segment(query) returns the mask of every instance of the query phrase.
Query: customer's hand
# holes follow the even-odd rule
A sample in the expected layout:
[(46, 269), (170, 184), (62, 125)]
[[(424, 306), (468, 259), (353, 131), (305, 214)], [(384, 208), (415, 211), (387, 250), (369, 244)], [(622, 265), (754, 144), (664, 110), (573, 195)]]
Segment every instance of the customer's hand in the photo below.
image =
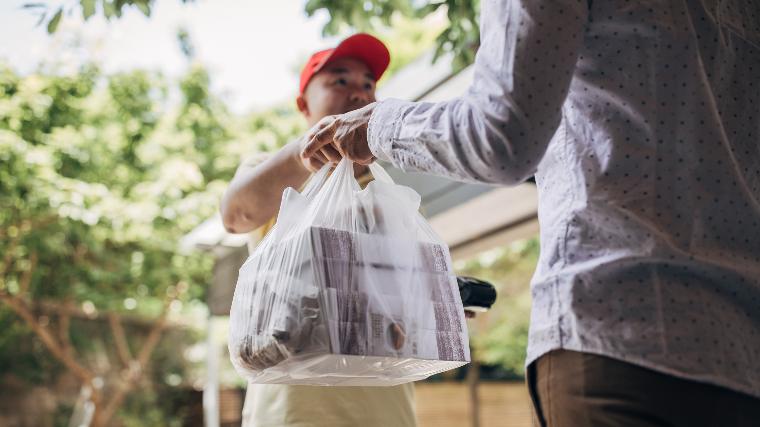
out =
[(375, 105), (373, 103), (359, 109), (340, 115), (328, 116), (319, 121), (307, 134), (302, 145), (300, 156), (304, 166), (315, 172), (315, 166), (325, 160), (336, 163), (345, 157), (355, 163), (367, 165), (373, 162), (375, 158), (368, 146), (367, 135), (368, 123)]

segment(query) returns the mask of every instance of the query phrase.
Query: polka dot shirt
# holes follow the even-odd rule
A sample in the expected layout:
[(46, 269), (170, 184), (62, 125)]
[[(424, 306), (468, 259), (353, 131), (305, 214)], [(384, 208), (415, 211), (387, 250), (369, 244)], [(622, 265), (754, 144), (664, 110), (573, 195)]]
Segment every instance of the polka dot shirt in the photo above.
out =
[(368, 140), (374, 155), (402, 169), (427, 172), (462, 180), (511, 185), (535, 175), (539, 193), (541, 256), (531, 285), (533, 298), (527, 364), (553, 349), (561, 348), (604, 355), (691, 380), (710, 383), (760, 397), (760, 2), (747, 0), (706, 1), (586, 0), (482, 1), (481, 46), (476, 58), (474, 82), (464, 96), (440, 103), (414, 103), (392, 99), (379, 102), (369, 123)]

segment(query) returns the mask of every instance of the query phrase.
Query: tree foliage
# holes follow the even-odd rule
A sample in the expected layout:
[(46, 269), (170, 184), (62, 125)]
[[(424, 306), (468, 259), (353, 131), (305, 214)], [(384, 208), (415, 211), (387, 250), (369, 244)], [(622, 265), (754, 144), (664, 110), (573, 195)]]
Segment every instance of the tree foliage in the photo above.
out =
[(529, 283), (536, 265), (539, 253), (538, 238), (532, 238), (488, 251), (470, 260), (455, 265), (458, 274), (475, 277), (489, 281), (497, 288), (497, 301), (489, 312), (478, 316), (469, 323), (474, 354), (482, 363), (499, 366), (511, 376), (520, 377), (524, 375), (524, 362), (527, 343), (531, 301)]
[(307, 0), (305, 7), (306, 13), (310, 16), (323, 10), (330, 16), (322, 31), (326, 35), (335, 35), (343, 33), (348, 29), (364, 31), (378, 31), (382, 28), (391, 28), (395, 25), (394, 18), (400, 16), (420, 20), (438, 13), (445, 13), (449, 23), (437, 37), (434, 61), (447, 52), (453, 54), (454, 60), (453, 65), (455, 69), (460, 69), (472, 63), (480, 42), (478, 22), (480, 0), (427, 0), (423, 1), (403, 0), (370, 0), (358, 2), (335, 0)]
[[(370, 0), (357, 2), (336, 0), (308, 0), (305, 4), (304, 11), (310, 16), (323, 11), (330, 17), (323, 29), (323, 34), (327, 36), (341, 35), (349, 31), (381, 32), (385, 29), (396, 27), (399, 17), (417, 20), (422, 20), (436, 14), (442, 13), (446, 16), (448, 23), (437, 36), (434, 62), (442, 55), (449, 53), (453, 55), (453, 69), (460, 69), (472, 63), (480, 42), (478, 22), (480, 5), (480, 0), (427, 0), (423, 1), (403, 0)], [(99, 14), (109, 20), (120, 18), (125, 10), (132, 8), (140, 10), (145, 16), (150, 16), (155, 0), (70, 0), (59, 7), (52, 7), (45, 1), (24, 3), (23, 7), (39, 16), (39, 25), (45, 25), (49, 33), (54, 33), (58, 28), (62, 19), (73, 14), (80, 14), (85, 21)], [(174, 0), (189, 3), (195, 0)], [(408, 40), (409, 44), (415, 40)]]
[[(202, 301), (210, 278), (212, 259), (199, 253), (181, 253), (177, 247), (181, 237), (217, 211), (221, 193), (239, 161), (241, 149), (225, 149), (250, 142), (237, 130), (243, 128), (209, 92), (209, 77), (202, 68), (192, 68), (178, 84), (168, 84), (160, 74), (136, 71), (104, 76), (95, 66), (86, 66), (74, 75), (33, 74), (22, 77), (3, 65), (0, 69), (0, 209), (0, 321), (6, 324), (14, 318), (17, 322), (0, 332), (0, 353), (13, 364), (0, 364), (2, 370), (35, 381), (45, 381), (64, 367), (84, 385), (98, 389), (98, 377), (104, 382), (102, 409), (120, 403), (105, 399), (116, 391), (137, 388), (165, 329), (171, 326), (171, 314), (194, 301)], [(93, 363), (92, 354), (110, 354), (102, 349), (111, 347), (114, 358), (109, 364)], [(88, 330), (81, 322), (88, 319), (107, 326)], [(133, 319), (146, 326), (135, 329)], [(21, 350), (32, 356), (24, 359)], [(180, 100), (173, 103), (172, 92)]]
[[(95, 16), (100, 15), (104, 17), (108, 20), (121, 18), (125, 10), (132, 8), (139, 10), (146, 16), (150, 16), (156, 0), (69, 0), (56, 7), (50, 7), (49, 2), (39, 1), (24, 3), (22, 7), (29, 10), (38, 15), (38, 25), (45, 24), (48, 33), (52, 33), (56, 32), (64, 16), (70, 16), (75, 13), (79, 13), (85, 21)], [(184, 3), (188, 3), (194, 0), (178, 0)]]

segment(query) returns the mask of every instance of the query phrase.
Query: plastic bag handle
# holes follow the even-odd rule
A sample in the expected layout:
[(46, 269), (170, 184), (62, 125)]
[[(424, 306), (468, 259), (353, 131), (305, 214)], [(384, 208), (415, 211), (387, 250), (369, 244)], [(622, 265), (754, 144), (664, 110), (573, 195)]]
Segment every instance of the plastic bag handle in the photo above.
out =
[(308, 198), (312, 198), (319, 190), (323, 186), (329, 175), (331, 165), (328, 163), (323, 166), (320, 170), (313, 174), (311, 176), (307, 182), (306, 185), (301, 192), (301, 194)]
[[(340, 170), (343, 171), (347, 178), (354, 180), (352, 162), (345, 158), (336, 166), (328, 163), (310, 177), (301, 193), (308, 198), (313, 198), (325, 184), (330, 175), (330, 171), (335, 167), (336, 171)], [(368, 166), (375, 180), (392, 184), (396, 184), (392, 178), (379, 163), (374, 162)]]
[(395, 183), (389, 174), (385, 170), (378, 162), (374, 162), (369, 165), (370, 170), (375, 180), (392, 184), (396, 184)]

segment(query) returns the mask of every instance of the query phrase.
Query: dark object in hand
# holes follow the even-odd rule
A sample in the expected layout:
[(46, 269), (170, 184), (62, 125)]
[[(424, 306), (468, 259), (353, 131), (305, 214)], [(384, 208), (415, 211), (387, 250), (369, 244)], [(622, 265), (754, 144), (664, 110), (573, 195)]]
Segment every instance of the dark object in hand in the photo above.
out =
[(497, 295), (495, 287), (491, 284), (487, 282), (470, 277), (457, 276), (457, 280), (460, 296), (462, 300), (463, 306), (466, 311), (479, 312), (485, 312), (491, 308), (495, 301)]

